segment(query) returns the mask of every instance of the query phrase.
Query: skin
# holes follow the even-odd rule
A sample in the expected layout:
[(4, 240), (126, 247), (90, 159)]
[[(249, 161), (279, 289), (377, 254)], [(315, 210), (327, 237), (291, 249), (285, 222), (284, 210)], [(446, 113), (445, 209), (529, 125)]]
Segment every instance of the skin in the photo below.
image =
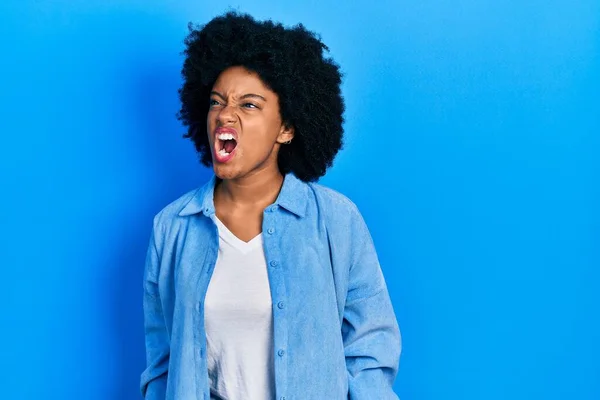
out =
[[(264, 209), (275, 201), (281, 189), (284, 178), (277, 165), (277, 156), (280, 148), (285, 142), (293, 139), (294, 129), (283, 123), (280, 113), (278, 96), (264, 84), (257, 74), (240, 66), (225, 69), (219, 76), (214, 85), (210, 100), (211, 105), (207, 117), (207, 131), (212, 153), (214, 173), (223, 180), (215, 189), (214, 199), (217, 217), (225, 224), (232, 233), (242, 240), (247, 242), (262, 232), (262, 222)], [(217, 127), (227, 127), (235, 129), (239, 133), (234, 158), (225, 163), (217, 162), (215, 156), (215, 136), (214, 132)]]

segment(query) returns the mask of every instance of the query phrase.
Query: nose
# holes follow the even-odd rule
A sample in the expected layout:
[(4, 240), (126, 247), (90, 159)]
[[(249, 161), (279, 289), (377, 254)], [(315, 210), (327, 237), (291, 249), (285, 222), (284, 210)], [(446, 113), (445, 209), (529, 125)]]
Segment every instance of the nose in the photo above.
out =
[(221, 109), (217, 115), (217, 120), (221, 126), (234, 123), (237, 121), (237, 117), (234, 111), (234, 107), (229, 105), (224, 105)]

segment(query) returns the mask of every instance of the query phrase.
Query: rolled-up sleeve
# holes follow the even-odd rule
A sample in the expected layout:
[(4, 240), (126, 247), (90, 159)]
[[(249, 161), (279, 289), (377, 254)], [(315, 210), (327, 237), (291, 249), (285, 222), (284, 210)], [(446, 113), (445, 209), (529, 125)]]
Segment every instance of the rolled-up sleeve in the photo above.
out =
[(155, 238), (156, 222), (151, 235), (146, 257), (143, 282), (144, 288), (143, 303), (146, 353), (146, 368), (141, 375), (140, 386), (142, 396), (147, 400), (165, 400), (170, 349), (170, 341), (166, 326), (158, 288), (158, 277), (160, 262), (160, 255)]
[(398, 371), (401, 348), (401, 339), (399, 327), (370, 233), (360, 213), (356, 210), (352, 227), (353, 254), (349, 274), (349, 280), (342, 327), (342, 333), (349, 384), (349, 400), (386, 400), (399, 399), (392, 388)]

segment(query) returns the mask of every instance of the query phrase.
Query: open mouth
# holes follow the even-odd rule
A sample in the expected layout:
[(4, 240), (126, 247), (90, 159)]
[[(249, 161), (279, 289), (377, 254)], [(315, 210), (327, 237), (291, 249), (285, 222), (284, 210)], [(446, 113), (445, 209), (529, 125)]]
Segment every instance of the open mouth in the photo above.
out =
[(225, 157), (231, 154), (237, 146), (237, 142), (232, 134), (228, 133), (223, 133), (218, 135), (217, 140), (218, 141), (217, 146), (217, 152), (220, 157)]

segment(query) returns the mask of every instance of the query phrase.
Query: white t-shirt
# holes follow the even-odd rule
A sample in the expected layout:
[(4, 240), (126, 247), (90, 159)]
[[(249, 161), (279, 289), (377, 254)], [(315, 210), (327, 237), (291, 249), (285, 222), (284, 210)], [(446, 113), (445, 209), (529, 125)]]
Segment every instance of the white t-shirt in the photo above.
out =
[(269, 400), (274, 398), (272, 301), (269, 286), (262, 233), (247, 243), (238, 238), (215, 216), (219, 232), (219, 249), (216, 264), (207, 291), (205, 302), (205, 327), (207, 342), (208, 372), (211, 389), (211, 399), (221, 400)]

